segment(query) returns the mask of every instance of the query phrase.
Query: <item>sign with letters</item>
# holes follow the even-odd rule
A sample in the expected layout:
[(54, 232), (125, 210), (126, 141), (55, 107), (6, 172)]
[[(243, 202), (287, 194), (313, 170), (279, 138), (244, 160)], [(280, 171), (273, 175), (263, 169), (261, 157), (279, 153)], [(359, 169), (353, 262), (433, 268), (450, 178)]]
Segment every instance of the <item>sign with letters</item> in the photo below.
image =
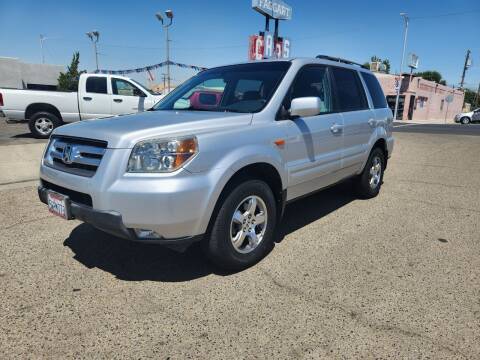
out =
[(249, 60), (259, 60), (273, 58), (290, 58), (290, 39), (286, 38), (278, 38), (276, 44), (274, 41), (274, 35), (268, 32), (264, 32), (259, 35), (251, 35), (249, 39)]
[(270, 17), (274, 19), (283, 20), (290, 20), (292, 16), (292, 7), (280, 0), (252, 0), (252, 8), (263, 15)]

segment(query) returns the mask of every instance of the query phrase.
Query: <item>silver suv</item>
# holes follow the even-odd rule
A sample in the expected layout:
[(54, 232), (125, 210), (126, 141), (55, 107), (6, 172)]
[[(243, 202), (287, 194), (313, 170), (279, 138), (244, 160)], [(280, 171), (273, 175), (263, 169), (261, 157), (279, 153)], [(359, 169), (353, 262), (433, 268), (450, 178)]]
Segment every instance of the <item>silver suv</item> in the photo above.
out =
[(108, 233), (131, 240), (162, 244), (182, 250), (193, 242), (202, 240), (209, 258), (222, 267), (240, 269), (256, 263), (267, 253), (274, 243), (274, 234), (286, 203), (348, 178), (353, 178), (360, 197), (369, 199), (379, 193), (387, 161), (393, 151), (392, 115), (378, 81), (372, 73), (346, 60), (324, 56), (313, 59), (300, 59), (246, 63), (214, 68), (201, 72), (177, 88), (148, 112), (99, 120), (88, 120), (55, 129), (43, 157), (40, 172), (39, 197), (53, 213), (67, 219), (78, 219)]

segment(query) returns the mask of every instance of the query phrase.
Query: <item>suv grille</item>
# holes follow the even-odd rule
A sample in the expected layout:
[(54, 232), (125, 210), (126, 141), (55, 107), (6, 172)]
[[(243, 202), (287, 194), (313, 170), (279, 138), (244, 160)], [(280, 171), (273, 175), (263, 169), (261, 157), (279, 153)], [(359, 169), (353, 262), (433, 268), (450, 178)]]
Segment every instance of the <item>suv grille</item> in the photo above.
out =
[(81, 176), (92, 177), (96, 172), (100, 164), (107, 147), (107, 142), (103, 141), (69, 137), (53, 137), (45, 154), (44, 164), (55, 169)]

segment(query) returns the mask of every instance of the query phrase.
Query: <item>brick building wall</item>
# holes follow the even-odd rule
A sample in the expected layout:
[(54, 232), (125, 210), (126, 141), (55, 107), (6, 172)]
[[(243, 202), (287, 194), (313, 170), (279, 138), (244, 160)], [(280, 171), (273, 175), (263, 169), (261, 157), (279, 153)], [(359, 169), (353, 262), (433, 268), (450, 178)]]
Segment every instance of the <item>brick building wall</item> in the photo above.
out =
[[(448, 122), (452, 122), (455, 115), (462, 111), (464, 99), (464, 92), (458, 89), (456, 89), (417, 77), (404, 74), (400, 90), (400, 109), (398, 119), (405, 120), (446, 120)], [(396, 79), (395, 75), (379, 73), (375, 73), (387, 98), (389, 105), (393, 111), (396, 93), (395, 87)]]

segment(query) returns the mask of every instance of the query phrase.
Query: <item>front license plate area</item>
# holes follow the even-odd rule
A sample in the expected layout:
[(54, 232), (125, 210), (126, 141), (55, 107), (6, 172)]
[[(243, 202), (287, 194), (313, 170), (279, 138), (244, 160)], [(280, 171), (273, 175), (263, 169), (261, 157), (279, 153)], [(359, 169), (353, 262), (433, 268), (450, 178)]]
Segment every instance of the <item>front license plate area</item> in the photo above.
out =
[(70, 220), (70, 215), (69, 198), (63, 195), (52, 191), (48, 191), (47, 194), (48, 209), (51, 213), (60, 217), (66, 220)]

